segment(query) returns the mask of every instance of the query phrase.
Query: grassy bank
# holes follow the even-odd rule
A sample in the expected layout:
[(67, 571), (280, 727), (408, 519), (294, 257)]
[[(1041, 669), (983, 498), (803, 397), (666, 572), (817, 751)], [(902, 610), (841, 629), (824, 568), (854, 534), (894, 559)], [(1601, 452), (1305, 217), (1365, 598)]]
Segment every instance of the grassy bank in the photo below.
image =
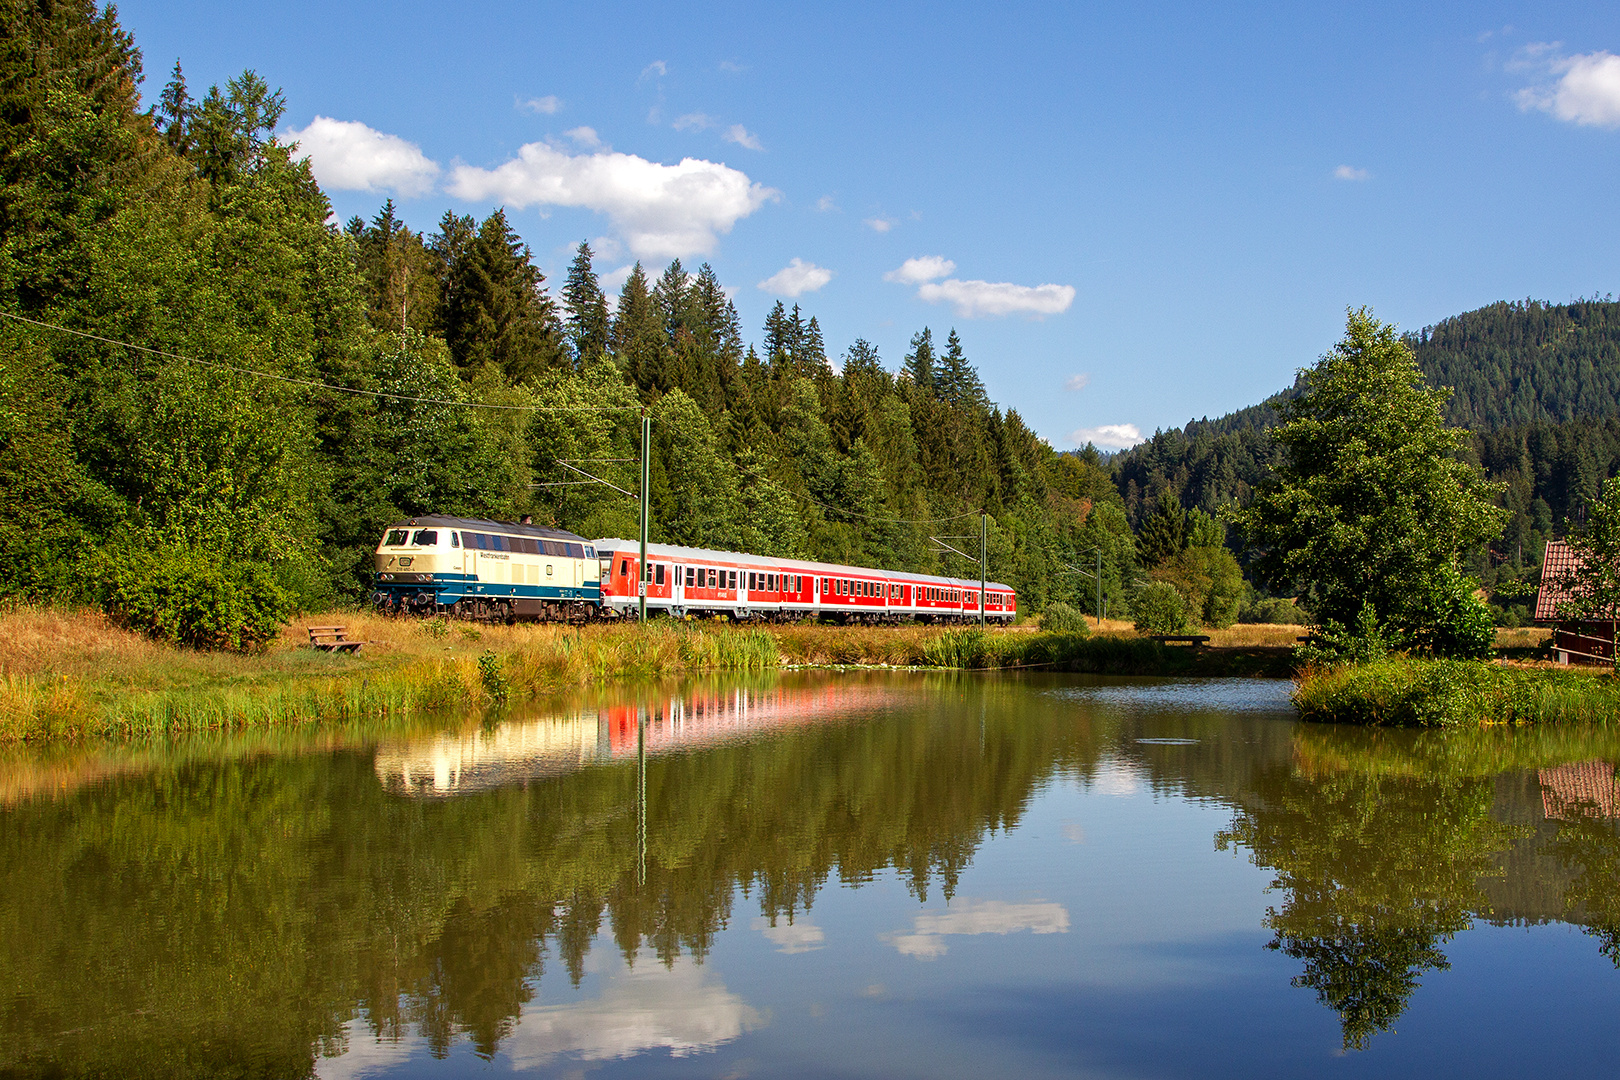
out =
[(1349, 724), (1436, 727), (1442, 726), (1579, 722), (1608, 724), (1620, 721), (1620, 682), (1604, 671), (1511, 666), (1480, 661), (1430, 660), (1393, 656), (1376, 663), (1300, 673), (1294, 698), (1304, 720)]
[[(1082, 635), (1015, 629), (872, 628), (801, 625), (754, 627), (660, 621), (640, 626), (479, 626), (438, 621), (390, 619), (363, 613), (326, 613), (297, 621), (261, 654), (247, 656), (168, 647), (112, 625), (94, 611), (18, 607), (0, 614), (0, 742), (100, 736), (127, 737), (394, 716), (432, 709), (484, 707), (612, 680), (685, 676), (720, 671), (749, 672), (804, 665), (858, 665), (968, 670), (1025, 669), (1123, 674), (1287, 675), (1286, 650), (1272, 645), (1200, 651), (1171, 648), (1127, 634)], [(351, 656), (309, 650), (304, 625), (343, 624), (367, 646)]]

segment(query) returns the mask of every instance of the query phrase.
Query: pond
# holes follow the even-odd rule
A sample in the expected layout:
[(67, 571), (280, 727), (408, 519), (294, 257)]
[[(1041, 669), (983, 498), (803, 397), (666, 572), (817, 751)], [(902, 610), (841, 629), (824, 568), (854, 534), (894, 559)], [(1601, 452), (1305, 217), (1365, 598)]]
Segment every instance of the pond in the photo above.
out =
[(1620, 733), (1582, 728), (1430, 733), (1323, 729), (1295, 721), (1284, 682), (1054, 676), (796, 673), (604, 692), (507, 713), (111, 747), (12, 748), (0, 755), (0, 1076), (426, 1077), (518, 1073), (579, 1076), (1517, 1076), (1609, 1069), (1620, 1049)]

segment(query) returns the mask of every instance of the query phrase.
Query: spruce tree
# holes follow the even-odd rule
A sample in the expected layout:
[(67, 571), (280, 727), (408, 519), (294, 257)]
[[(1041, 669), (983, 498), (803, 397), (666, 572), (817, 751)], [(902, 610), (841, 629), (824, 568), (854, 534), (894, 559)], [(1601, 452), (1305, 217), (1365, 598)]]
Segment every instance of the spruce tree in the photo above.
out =
[(949, 334), (944, 355), (940, 358), (936, 378), (936, 384), (939, 396), (954, 406), (965, 409), (978, 409), (987, 406), (987, 399), (983, 385), (976, 371), (967, 360), (957, 331), (953, 328)]
[(189, 94), (179, 60), (176, 59), (171, 75), (151, 113), (154, 126), (172, 150), (183, 156), (189, 152), (192, 142), (189, 129), (194, 103)]
[(646, 274), (638, 261), (621, 290), (612, 325), (612, 341), (614, 350), (623, 360), (627, 375), (642, 393), (644, 399), (657, 390), (664, 365), (665, 344), (661, 317), (653, 301)]
[(447, 295), (445, 337), (457, 365), (470, 372), (490, 364), (500, 369), (509, 381), (522, 382), (531, 379), (560, 360), (560, 328), (553, 303), (543, 286), (545, 276), (532, 264), (530, 251), (508, 224), (503, 210), (496, 210), (483, 223), (450, 273), (451, 285)]
[(563, 292), (567, 315), (568, 340), (576, 363), (581, 368), (594, 356), (606, 352), (609, 347), (609, 319), (606, 300), (593, 267), (593, 253), (588, 242), (582, 240), (569, 269)]
[(902, 377), (909, 381), (915, 392), (925, 397), (935, 396), (937, 383), (936, 362), (930, 328), (926, 327), (911, 338), (911, 350), (903, 360)]

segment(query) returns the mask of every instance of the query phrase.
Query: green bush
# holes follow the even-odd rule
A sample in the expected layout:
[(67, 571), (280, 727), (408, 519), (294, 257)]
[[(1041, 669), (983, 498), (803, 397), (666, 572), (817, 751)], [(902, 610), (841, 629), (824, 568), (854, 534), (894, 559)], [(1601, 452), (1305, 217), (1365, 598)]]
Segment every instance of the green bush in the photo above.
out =
[(249, 652), (258, 650), (275, 637), (294, 609), (292, 599), (267, 563), (233, 559), (228, 555), (185, 547), (144, 548), (134, 543), (107, 557), (102, 575), (102, 606), (116, 622), (162, 641), (198, 648)]
[(1055, 601), (1046, 605), (1041, 616), (1041, 628), (1046, 631), (1085, 634), (1090, 633), (1086, 615), (1072, 605), (1059, 601)]
[(505, 700), (509, 694), (509, 680), (501, 657), (492, 651), (486, 650), (478, 659), (480, 680), (486, 692), (492, 700), (499, 702)]
[(1474, 584), (1453, 568), (1448, 568), (1434, 583), (1428, 606), (1428, 617), (1415, 633), (1415, 644), (1422, 651), (1438, 657), (1482, 659), (1491, 655), (1495, 640), (1495, 620), (1488, 605), (1474, 594)]
[(1244, 601), (1239, 610), (1238, 621), (1242, 623), (1257, 624), (1299, 624), (1306, 621), (1307, 615), (1292, 600), (1285, 598), (1261, 598), (1257, 596), (1250, 596)]
[(1185, 598), (1175, 586), (1167, 582), (1154, 581), (1136, 591), (1132, 601), (1136, 630), (1141, 633), (1174, 635), (1187, 633), (1191, 627)]

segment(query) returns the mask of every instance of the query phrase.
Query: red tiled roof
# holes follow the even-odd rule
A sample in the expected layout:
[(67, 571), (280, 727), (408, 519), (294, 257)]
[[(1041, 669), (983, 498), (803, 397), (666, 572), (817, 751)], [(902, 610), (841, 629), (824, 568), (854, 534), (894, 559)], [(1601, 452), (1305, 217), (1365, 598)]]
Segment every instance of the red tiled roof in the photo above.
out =
[(1533, 621), (1562, 621), (1557, 609), (1560, 604), (1573, 598), (1566, 583), (1569, 577), (1581, 567), (1582, 560), (1566, 541), (1550, 541), (1546, 545), (1541, 584), (1538, 592)]

